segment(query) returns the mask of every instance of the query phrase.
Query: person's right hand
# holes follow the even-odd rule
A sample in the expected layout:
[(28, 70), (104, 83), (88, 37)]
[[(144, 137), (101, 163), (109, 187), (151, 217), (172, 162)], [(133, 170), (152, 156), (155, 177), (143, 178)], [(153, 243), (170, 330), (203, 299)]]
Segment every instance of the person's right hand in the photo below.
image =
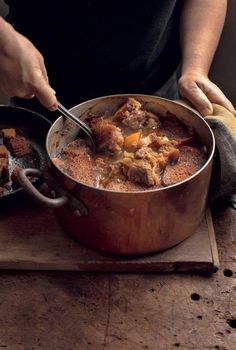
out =
[(0, 93), (6, 96), (12, 97), (31, 98), (35, 96), (46, 108), (52, 111), (57, 109), (57, 101), (55, 91), (50, 87), (43, 57), (31, 42), (25, 37), (19, 33), (8, 23), (1, 18), (0, 19)]

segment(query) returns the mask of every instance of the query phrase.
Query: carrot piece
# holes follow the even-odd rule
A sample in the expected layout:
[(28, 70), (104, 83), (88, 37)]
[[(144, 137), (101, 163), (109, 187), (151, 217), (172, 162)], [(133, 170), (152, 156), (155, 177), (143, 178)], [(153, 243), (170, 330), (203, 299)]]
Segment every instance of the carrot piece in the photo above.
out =
[(141, 134), (141, 132), (136, 132), (134, 133), (133, 133), (125, 137), (124, 142), (124, 148), (127, 150), (132, 150), (136, 148), (140, 138)]

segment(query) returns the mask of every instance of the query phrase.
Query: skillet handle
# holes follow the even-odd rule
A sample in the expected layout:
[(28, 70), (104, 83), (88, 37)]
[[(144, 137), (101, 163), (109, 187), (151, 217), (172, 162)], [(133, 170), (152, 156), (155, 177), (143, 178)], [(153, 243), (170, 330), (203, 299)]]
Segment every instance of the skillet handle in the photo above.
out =
[(28, 177), (28, 176), (35, 177), (44, 178), (44, 173), (40, 170), (39, 169), (27, 168), (28, 169), (23, 169), (19, 171), (18, 175), (18, 179), (20, 184), (24, 189), (35, 201), (48, 207), (57, 208), (62, 206), (66, 203), (67, 203), (69, 198), (65, 195), (55, 198), (50, 198), (44, 195), (38, 191), (30, 181)]

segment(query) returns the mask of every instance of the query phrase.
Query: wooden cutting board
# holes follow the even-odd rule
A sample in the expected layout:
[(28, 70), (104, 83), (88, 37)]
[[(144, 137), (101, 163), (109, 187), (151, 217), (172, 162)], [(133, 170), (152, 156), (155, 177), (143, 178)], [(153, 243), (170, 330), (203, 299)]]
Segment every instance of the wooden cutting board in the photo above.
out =
[(0, 202), (0, 269), (48, 270), (60, 270), (126, 272), (162, 272), (166, 271), (187, 272), (197, 272), (201, 271), (209, 273), (216, 271), (219, 265), (218, 255), (214, 230), (209, 209), (207, 210), (205, 218), (199, 228), (192, 236), (176, 246), (163, 252), (155, 254), (139, 257), (131, 257), (114, 256), (96, 252), (81, 245), (67, 234), (60, 225), (53, 210), (43, 208), (35, 204), (29, 199), (24, 196), (19, 200), (14, 202)]

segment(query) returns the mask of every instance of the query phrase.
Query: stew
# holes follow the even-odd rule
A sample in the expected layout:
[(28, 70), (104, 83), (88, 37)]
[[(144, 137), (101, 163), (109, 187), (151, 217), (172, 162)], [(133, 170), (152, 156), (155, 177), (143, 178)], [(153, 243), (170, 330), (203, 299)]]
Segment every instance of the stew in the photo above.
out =
[(167, 112), (165, 117), (159, 116), (148, 110), (137, 100), (131, 97), (112, 115), (89, 115), (86, 120), (93, 132), (97, 148), (95, 155), (83, 139), (78, 139), (67, 145), (53, 161), (61, 170), (76, 180), (88, 185), (115, 191), (143, 191), (172, 185), (188, 178), (201, 169), (207, 159), (206, 147), (200, 141), (199, 137), (192, 129), (187, 127), (172, 114)]

